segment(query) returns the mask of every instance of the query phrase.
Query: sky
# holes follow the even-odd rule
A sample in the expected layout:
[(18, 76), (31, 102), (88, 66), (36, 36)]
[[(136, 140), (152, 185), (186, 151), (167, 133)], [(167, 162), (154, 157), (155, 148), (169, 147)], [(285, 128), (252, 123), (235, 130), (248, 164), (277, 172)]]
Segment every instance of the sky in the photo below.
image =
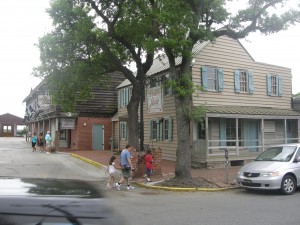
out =
[[(0, 3), (0, 95), (0, 114), (10, 113), (19, 117), (23, 117), (25, 113), (25, 105), (23, 101), (30, 92), (31, 88), (35, 88), (41, 80), (32, 76), (32, 69), (39, 65), (39, 49), (33, 45), (38, 43), (38, 39), (51, 29), (51, 21), (48, 15), (44, 10), (49, 7), (49, 0), (1, 0)], [(293, 82), (293, 87), (292, 91), (294, 94), (300, 92), (300, 59), (299, 55), (300, 51), (300, 24), (289, 28), (289, 30), (267, 36), (256, 33), (250, 35), (245, 39), (241, 41), (244, 46), (254, 59), (256, 61), (287, 67), (292, 69)]]

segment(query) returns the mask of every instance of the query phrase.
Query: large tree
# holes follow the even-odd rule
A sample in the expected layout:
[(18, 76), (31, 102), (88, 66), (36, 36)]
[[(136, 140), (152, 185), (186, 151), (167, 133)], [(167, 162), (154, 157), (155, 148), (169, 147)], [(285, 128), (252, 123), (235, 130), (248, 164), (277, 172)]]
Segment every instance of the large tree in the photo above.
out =
[[(187, 107), (192, 108), (193, 88), (193, 84), (190, 76), (192, 60), (192, 51), (193, 47), (196, 43), (214, 39), (222, 35), (226, 35), (235, 39), (245, 38), (249, 33), (259, 31), (264, 34), (271, 34), (289, 28), (287, 27), (300, 21), (299, 9), (285, 9), (284, 7), (288, 0), (249, 0), (245, 9), (239, 9), (237, 13), (233, 14), (228, 10), (228, 3), (233, 1), (217, 0), (160, 0), (160, 11), (156, 18), (158, 18), (158, 23), (161, 24), (160, 33), (160, 41), (168, 58), (170, 66), (170, 73), (173, 80), (172, 85), (175, 89), (175, 103), (177, 122), (178, 146), (176, 157), (175, 179), (191, 179), (191, 158), (190, 129), (189, 125), (191, 120), (190, 113), (186, 113)], [(179, 70), (176, 68), (175, 59), (180, 56), (182, 58)], [(237, 0), (235, 4), (240, 4)], [(168, 15), (165, 17), (160, 15)]]
[(144, 92), (144, 83), (146, 75), (152, 64), (156, 47), (154, 35), (157, 30), (157, 26), (153, 21), (152, 15), (148, 13), (148, 9), (151, 8), (151, 1), (135, 1), (103, 0), (99, 1), (87, 0), (53, 0), (48, 12), (53, 21), (53, 30), (40, 39), (38, 44), (41, 54), (41, 65), (34, 70), (35, 76), (42, 76), (46, 78), (49, 91), (53, 98), (55, 103), (61, 106), (66, 110), (72, 110), (76, 101), (85, 99), (91, 97), (91, 87), (94, 85), (104, 85), (107, 78), (106, 73), (115, 70), (121, 71), (125, 77), (130, 81), (133, 87), (130, 101), (127, 107), (129, 118), (128, 122), (129, 126), (129, 143), (139, 149), (138, 120), (138, 110), (140, 101)]
[[(175, 172), (175, 179), (191, 179), (191, 150), (189, 128), (191, 117), (187, 116), (186, 109), (192, 108), (193, 86), (190, 75), (192, 58), (192, 50), (195, 43), (214, 39), (225, 34), (236, 39), (245, 37), (252, 32), (259, 31), (265, 34), (270, 34), (285, 29), (290, 25), (299, 21), (299, 10), (290, 9), (279, 14), (277, 9), (283, 7), (287, 0), (249, 0), (245, 9), (241, 9), (235, 14), (230, 13), (226, 6), (230, 0), (103, 0), (53, 0), (49, 12), (54, 21), (54, 31), (40, 40), (40, 45), (42, 60), (42, 65), (37, 69), (38, 73), (53, 77), (57, 73), (56, 80), (66, 79), (67, 86), (76, 87), (72, 81), (74, 77), (67, 68), (73, 73), (78, 74), (77, 79), (81, 81), (84, 73), (83, 81), (91, 74), (95, 79), (99, 77), (103, 79), (101, 75), (111, 68), (121, 71), (133, 86), (132, 97), (128, 105), (129, 125), (129, 142), (138, 147), (138, 108), (144, 86), (145, 76), (152, 64), (155, 54), (163, 49), (169, 60), (171, 77), (174, 80), (169, 83), (173, 86), (175, 93), (175, 102), (177, 121), (178, 147), (176, 151), (177, 158)], [(182, 58), (178, 71), (175, 60), (178, 56)], [(131, 63), (135, 63), (136, 73), (128, 67)], [(86, 65), (92, 66), (86, 74), (85, 70)], [(62, 78), (65, 74), (69, 74), (69, 78)], [(89, 89), (88, 83), (84, 88)], [(59, 90), (52, 94), (60, 93)]]

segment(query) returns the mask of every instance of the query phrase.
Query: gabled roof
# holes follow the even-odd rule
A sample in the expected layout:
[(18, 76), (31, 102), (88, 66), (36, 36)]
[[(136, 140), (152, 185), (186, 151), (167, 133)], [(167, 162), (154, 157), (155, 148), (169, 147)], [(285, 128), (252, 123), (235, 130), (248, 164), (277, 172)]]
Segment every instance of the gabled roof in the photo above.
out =
[(8, 113), (5, 114), (1, 115), (0, 116), (0, 123), (6, 123), (20, 125), (25, 125), (24, 120), (23, 118), (19, 117), (16, 116)]
[(31, 89), (30, 93), (23, 101), (23, 103), (28, 101), (28, 100), (34, 96), (32, 95), (37, 93), (36, 92), (44, 85), (45, 81), (43, 80), (33, 89)]
[[(161, 72), (169, 69), (169, 62), (167, 56), (164, 54), (163, 54), (155, 58), (151, 67), (147, 73), (146, 75), (149, 76), (154, 75)], [(210, 41), (207, 41), (203, 42), (197, 42), (194, 46), (192, 52), (193, 55), (196, 55), (210, 43)], [(117, 88), (117, 89), (128, 86), (131, 84), (129, 80), (127, 79), (126, 78)], [(180, 56), (175, 59), (175, 65), (177, 66), (181, 64), (182, 58)]]

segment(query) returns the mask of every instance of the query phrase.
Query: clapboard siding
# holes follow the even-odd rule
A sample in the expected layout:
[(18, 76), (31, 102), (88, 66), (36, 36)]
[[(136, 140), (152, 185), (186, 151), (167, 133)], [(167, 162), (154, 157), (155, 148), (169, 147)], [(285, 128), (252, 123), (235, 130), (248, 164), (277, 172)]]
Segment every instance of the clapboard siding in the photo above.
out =
[[(149, 144), (149, 146), (154, 148), (161, 147), (162, 149), (162, 157), (163, 159), (175, 161), (176, 160), (177, 138), (177, 125), (175, 107), (174, 96), (172, 95), (170, 96), (164, 96), (163, 99), (163, 112), (159, 113), (148, 113), (147, 110), (147, 104), (145, 101), (144, 108), (144, 125), (145, 123), (144, 136), (145, 136), (144, 141), (145, 144)], [(169, 117), (173, 119), (173, 125), (172, 134), (173, 136), (172, 141), (165, 140), (161, 141), (150, 141), (149, 138), (149, 124), (151, 120), (162, 118), (166, 118)]]
[(117, 111), (117, 96), (116, 87), (124, 80), (124, 76), (119, 72), (113, 72), (115, 73), (110, 73), (106, 75), (109, 76), (106, 86), (102, 87), (93, 87), (92, 90), (92, 98), (84, 101), (78, 101), (75, 106), (75, 111), (77, 112), (92, 113), (98, 113), (103, 115), (106, 114), (112, 115), (113, 114)]
[[(224, 36), (217, 39), (205, 47), (194, 55), (195, 62), (192, 67), (193, 81), (196, 86), (202, 85), (201, 79), (201, 67), (204, 65), (222, 67), (224, 71), (224, 88), (223, 92), (206, 92), (198, 90), (194, 93), (193, 105), (235, 105), (285, 108), (287, 109), (291, 108), (290, 102), (291, 96), (291, 73), (290, 69), (278, 66), (255, 62), (249, 54), (238, 41)], [(177, 127), (175, 103), (173, 95), (163, 97), (163, 112), (157, 113), (148, 113), (147, 108), (147, 101), (144, 102), (144, 143), (154, 148), (161, 147), (163, 159), (176, 161), (176, 150), (178, 146)], [(173, 137), (172, 141), (153, 141), (149, 140), (149, 121), (169, 117), (173, 119)], [(234, 92), (234, 69), (241, 69), (250, 70), (253, 75), (254, 93), (251, 95), (242, 93), (238, 94)], [(266, 74), (280, 75), (283, 79), (282, 89), (283, 93), (282, 97), (275, 97), (267, 96), (266, 79)], [(210, 119), (209, 140), (220, 140), (219, 119)], [(119, 108), (119, 118), (127, 118), (127, 112), (126, 108)], [(210, 143), (210, 146), (219, 146), (218, 142)], [(168, 71), (162, 71), (158, 74), (152, 76), (165, 74)], [(120, 141), (122, 147), (127, 141)]]
[[(215, 66), (223, 68), (224, 74), (224, 88), (223, 92), (197, 91), (194, 95), (194, 105), (236, 105), (280, 108), (291, 109), (291, 98), (292, 94), (291, 87), (291, 70), (287, 68), (261, 63), (254, 62), (245, 49), (237, 41), (224, 36), (219, 38), (213, 43), (208, 44), (199, 54), (195, 56), (195, 63), (192, 69), (193, 77), (193, 82), (197, 85), (201, 85), (201, 67), (204, 65)], [(250, 70), (253, 74), (253, 81), (254, 91), (252, 95), (241, 93), (234, 93), (234, 69), (241, 69)], [(281, 76), (283, 78), (282, 89), (282, 96), (267, 96), (267, 89), (266, 78), (267, 74), (272, 74)]]

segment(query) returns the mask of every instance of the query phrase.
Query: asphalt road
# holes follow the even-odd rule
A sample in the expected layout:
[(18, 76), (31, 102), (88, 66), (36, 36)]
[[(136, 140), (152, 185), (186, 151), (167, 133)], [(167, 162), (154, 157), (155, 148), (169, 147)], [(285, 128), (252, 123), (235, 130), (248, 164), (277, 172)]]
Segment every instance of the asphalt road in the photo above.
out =
[(61, 153), (57, 154), (48, 154), (37, 152), (32, 152), (31, 143), (26, 142), (24, 138), (0, 138), (0, 176), (26, 177), (45, 178), (73, 179), (77, 179), (93, 181), (101, 181), (106, 179), (105, 172), (95, 167), (81, 161), (66, 154)]
[[(242, 190), (234, 190), (222, 192), (215, 192), (209, 193), (205, 192), (183, 193), (152, 190), (136, 187), (136, 190), (128, 191), (123, 187), (122, 191), (112, 190), (106, 191), (110, 203), (114, 208), (118, 212), (132, 225), (199, 225), (251, 225), (255, 224), (264, 225), (300, 224), (300, 220), (297, 218), (300, 206), (300, 190), (291, 196), (284, 196), (277, 192), (249, 192)], [(31, 177), (73, 179), (80, 179), (98, 182), (104, 188), (106, 177), (104, 171), (83, 162), (66, 154), (53, 154), (49, 155), (37, 152), (32, 152), (30, 144), (19, 138), (0, 138), (0, 176)]]
[(147, 191), (138, 190), (129, 193), (125, 191), (121, 192), (113, 191), (110, 194), (112, 201), (112, 205), (127, 219), (130, 224), (136, 225), (140, 224), (147, 225), (188, 225), (192, 224), (211, 225), (254, 225), (252, 224), (267, 225), (300, 224), (298, 217), (300, 205), (300, 191), (296, 192), (293, 196), (284, 196), (277, 192), (249, 192), (242, 190), (234, 190), (230, 191), (209, 193), (205, 192), (189, 193), (182, 193), (159, 191)]

